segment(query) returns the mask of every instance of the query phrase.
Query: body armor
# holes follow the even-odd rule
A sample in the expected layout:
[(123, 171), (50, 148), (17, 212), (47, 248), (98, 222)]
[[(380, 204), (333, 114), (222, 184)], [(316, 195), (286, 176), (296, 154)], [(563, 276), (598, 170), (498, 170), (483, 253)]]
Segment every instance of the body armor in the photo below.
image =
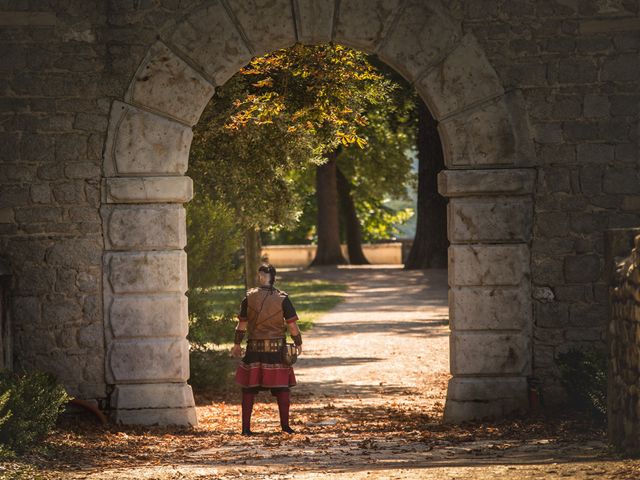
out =
[(286, 327), (284, 319), (283, 302), (287, 295), (275, 288), (257, 288), (250, 290), (247, 294), (247, 305), (248, 339), (267, 339), (284, 338), (286, 334)]

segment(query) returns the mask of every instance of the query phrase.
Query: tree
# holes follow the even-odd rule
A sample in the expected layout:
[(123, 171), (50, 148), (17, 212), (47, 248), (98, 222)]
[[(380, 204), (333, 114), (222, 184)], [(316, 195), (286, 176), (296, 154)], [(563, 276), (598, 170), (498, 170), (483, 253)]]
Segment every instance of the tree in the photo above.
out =
[(370, 264), (364, 254), (362, 247), (362, 229), (358, 216), (352, 193), (352, 186), (349, 180), (339, 168), (336, 168), (337, 191), (339, 199), (341, 213), (343, 218), (343, 223), (345, 227), (345, 231), (349, 263), (356, 265)]
[(417, 142), (419, 163), (418, 182), (418, 200), (416, 233), (411, 250), (405, 263), (405, 269), (446, 268), (448, 243), (447, 234), (447, 199), (439, 194), (437, 188), (437, 174), (444, 169), (444, 158), (436, 121), (422, 102), (418, 102), (418, 138)]
[[(317, 153), (317, 145), (313, 136), (304, 130), (290, 131), (287, 124), (279, 119), (263, 124), (249, 123), (243, 128), (229, 127), (229, 120), (237, 111), (236, 100), (248, 90), (246, 77), (237, 75), (216, 92), (213, 101), (209, 104), (194, 131), (194, 140), (191, 151), (189, 173), (196, 183), (196, 196), (210, 199), (210, 203), (200, 202), (201, 208), (208, 208), (210, 217), (215, 219), (217, 213), (211, 209), (221, 207), (232, 212), (233, 228), (237, 235), (229, 235), (229, 239), (243, 238), (245, 256), (245, 281), (249, 287), (254, 282), (260, 250), (258, 230), (268, 225), (284, 227), (293, 225), (301, 213), (300, 200), (295, 187), (295, 177), (310, 166), (314, 166), (322, 160)], [(205, 238), (190, 234), (190, 250), (210, 251), (213, 245), (205, 246)], [(197, 270), (202, 267), (194, 263), (202, 258), (197, 256), (190, 260), (189, 270)]]
[(316, 168), (317, 227), (318, 241), (315, 258), (310, 265), (334, 265), (347, 263), (341, 251), (338, 211), (338, 193), (336, 175), (336, 152), (332, 152), (327, 162)]
[(318, 142), (318, 150), (326, 157), (326, 163), (316, 168), (317, 226), (318, 246), (313, 265), (346, 263), (340, 249), (338, 219), (336, 173), (335, 161), (338, 147), (345, 149), (353, 144), (365, 148), (368, 140), (364, 134), (369, 123), (366, 113), (376, 108), (384, 110), (390, 94), (397, 87), (371, 65), (364, 54), (341, 46), (324, 45), (308, 47), (298, 45), (291, 49), (276, 52), (253, 61), (242, 73), (252, 78), (251, 85), (255, 90), (237, 101), (238, 111), (230, 122), (233, 128), (245, 128), (249, 123), (266, 124), (285, 118), (290, 122), (289, 131), (305, 130), (314, 134)]

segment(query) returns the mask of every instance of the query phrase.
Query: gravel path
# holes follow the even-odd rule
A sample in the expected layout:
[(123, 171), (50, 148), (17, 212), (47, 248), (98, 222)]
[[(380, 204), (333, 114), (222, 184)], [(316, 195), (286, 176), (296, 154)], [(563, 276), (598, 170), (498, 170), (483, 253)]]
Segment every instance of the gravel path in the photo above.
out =
[(255, 408), (252, 429), (259, 433), (251, 438), (240, 437), (239, 394), (198, 407), (199, 427), (175, 437), (175, 448), (158, 447), (153, 438), (167, 441), (166, 431), (132, 433), (128, 438), (141, 444), (138, 450), (155, 452), (151, 456), (132, 459), (125, 467), (94, 469), (69, 478), (140, 480), (145, 479), (224, 479), (247, 478), (276, 479), (493, 479), (497, 476), (510, 479), (568, 478), (640, 479), (640, 461), (618, 459), (607, 448), (602, 431), (585, 426), (582, 420), (515, 419), (492, 423), (455, 426), (441, 425), (447, 383), (449, 342), (446, 271), (405, 271), (398, 267), (375, 267), (320, 268), (310, 271), (283, 273), (285, 278), (325, 279), (349, 284), (346, 301), (318, 320), (312, 330), (304, 335), (304, 351), (295, 368), (299, 384), (292, 392), (292, 425), (298, 434), (289, 437), (278, 432), (277, 407), (268, 394), (261, 394)]
[(304, 337), (305, 349), (295, 370), (300, 385), (293, 394), (297, 397), (315, 395), (329, 398), (335, 404), (355, 404), (371, 407), (377, 406), (384, 398), (422, 406), (426, 403), (443, 402), (447, 392), (442, 388), (449, 375), (449, 340), (446, 271), (404, 271), (398, 268), (348, 268), (326, 269), (316, 273), (296, 274), (298, 278), (305, 276), (350, 284), (345, 301), (314, 323), (314, 328)]

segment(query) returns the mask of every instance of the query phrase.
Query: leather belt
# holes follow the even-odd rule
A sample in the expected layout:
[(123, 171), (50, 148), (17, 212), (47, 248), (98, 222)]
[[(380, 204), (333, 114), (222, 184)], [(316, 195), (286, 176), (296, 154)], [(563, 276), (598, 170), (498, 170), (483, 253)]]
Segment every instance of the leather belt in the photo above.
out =
[(279, 352), (285, 343), (285, 338), (278, 338), (276, 339), (249, 339), (247, 342), (247, 350), (251, 351), (264, 352)]

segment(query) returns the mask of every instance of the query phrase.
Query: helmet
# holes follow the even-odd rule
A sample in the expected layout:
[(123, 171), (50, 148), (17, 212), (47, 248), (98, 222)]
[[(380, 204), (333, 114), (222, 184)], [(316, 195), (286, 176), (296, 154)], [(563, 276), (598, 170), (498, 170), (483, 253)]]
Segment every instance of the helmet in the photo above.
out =
[(272, 286), (274, 284), (276, 276), (276, 271), (275, 267), (270, 264), (266, 263), (260, 266), (258, 270), (259, 273), (262, 272), (268, 273), (270, 276), (269, 284)]

